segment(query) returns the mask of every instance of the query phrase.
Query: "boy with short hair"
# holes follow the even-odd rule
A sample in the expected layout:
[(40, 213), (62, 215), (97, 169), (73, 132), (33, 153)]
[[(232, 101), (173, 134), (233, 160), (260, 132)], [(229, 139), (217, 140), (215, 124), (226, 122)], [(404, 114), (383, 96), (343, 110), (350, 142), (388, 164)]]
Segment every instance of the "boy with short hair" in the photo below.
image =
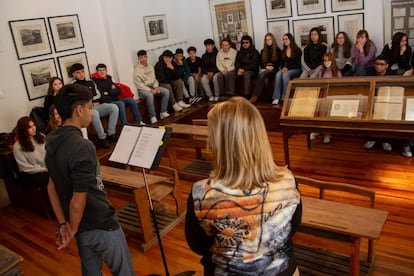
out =
[(193, 103), (196, 103), (202, 100), (204, 92), (202, 91), (201, 80), (201, 68), (202, 62), (201, 58), (197, 56), (197, 51), (195, 47), (194, 46), (190, 46), (187, 50), (188, 55), (189, 55), (187, 59), (186, 60), (188, 65), (190, 69), (190, 75), (188, 79), (188, 84), (190, 92), (190, 95), (193, 95), (194, 97)]

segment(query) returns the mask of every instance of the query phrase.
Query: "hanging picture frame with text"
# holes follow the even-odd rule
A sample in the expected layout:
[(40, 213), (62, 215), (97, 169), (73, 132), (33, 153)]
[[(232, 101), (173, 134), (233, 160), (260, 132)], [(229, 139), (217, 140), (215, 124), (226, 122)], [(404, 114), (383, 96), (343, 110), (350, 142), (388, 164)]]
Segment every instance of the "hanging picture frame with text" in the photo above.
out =
[(83, 65), (84, 67), (86, 80), (90, 78), (90, 74), (88, 62), (86, 54), (86, 52), (79, 52), (81, 53), (74, 54), (58, 57), (58, 62), (61, 75), (64, 84), (70, 84), (73, 82), (73, 78), (71, 74), (70, 73), (70, 67), (75, 63), (79, 63)]
[(362, 13), (358, 13), (356, 14), (355, 14), (338, 15), (338, 31), (342, 31), (347, 33), (352, 43), (355, 43), (355, 34), (360, 30), (366, 29), (364, 27), (364, 14)]
[(273, 34), (275, 37), (275, 39), (279, 48), (283, 48), (283, 35), (287, 33), (289, 33), (289, 21), (287, 20), (281, 20), (279, 21), (268, 21), (267, 24), (267, 28), (268, 32)]
[(265, 0), (266, 7), (266, 11), (267, 19), (277, 18), (288, 17), (292, 16), (291, 1), (289, 0)]
[(334, 22), (333, 17), (326, 17), (322, 18), (318, 18), (299, 20), (293, 20), (293, 31), (296, 43), (301, 48), (305, 47), (308, 43), (310, 30), (314, 27), (316, 27), (320, 29), (323, 42), (327, 43), (327, 45), (332, 45), (334, 37)]
[(298, 15), (304, 15), (313, 14), (324, 13), (326, 12), (325, 5), (325, 0), (297, 0), (297, 7)]
[[(240, 40), (243, 35), (250, 35), (254, 41), (253, 34), (252, 15), (251, 11), (250, 0), (209, 0), (211, 20), (212, 22), (214, 39), (217, 46), (223, 38), (228, 37), (235, 44), (236, 48), (240, 48)], [(228, 21), (231, 17), (234, 21)]]
[(50, 54), (52, 53), (49, 38), (46, 27), (45, 18), (35, 18), (37, 19), (32, 19), (9, 21), (9, 25), (11, 32), (17, 55), (19, 60), (27, 58)]
[(344, 11), (355, 10), (360, 10), (364, 8), (364, 0), (331, 0), (331, 6), (332, 12)]
[(166, 39), (168, 38), (168, 34), (166, 16), (165, 14), (161, 14), (163, 15), (144, 16), (144, 24), (145, 28), (146, 36), (148, 42), (156, 40)]
[(20, 64), (23, 78), (25, 83), (27, 94), (30, 101), (43, 97), (47, 94), (47, 91), (49, 86), (49, 82), (51, 78), (57, 76), (57, 73), (55, 61), (53, 58), (46, 59), (27, 63)]
[(74, 49), (83, 48), (84, 46), (80, 25), (78, 15), (74, 14), (75, 15), (66, 15), (62, 16), (48, 17), (49, 25), (52, 35), (55, 52), (60, 52)]

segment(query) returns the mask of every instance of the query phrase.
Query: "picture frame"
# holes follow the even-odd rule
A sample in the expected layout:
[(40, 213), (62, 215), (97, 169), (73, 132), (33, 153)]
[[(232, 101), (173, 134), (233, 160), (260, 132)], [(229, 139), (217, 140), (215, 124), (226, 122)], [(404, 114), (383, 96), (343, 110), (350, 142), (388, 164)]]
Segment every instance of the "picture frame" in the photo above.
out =
[(399, 31), (408, 34), (408, 45), (414, 48), (414, 8), (411, 2), (407, 1), (399, 0), (383, 0), (384, 12), (384, 42), (387, 43), (391, 41), (394, 34)]
[(279, 21), (268, 21), (267, 24), (267, 28), (268, 32), (273, 34), (279, 47), (279, 48), (283, 48), (283, 36), (285, 33), (289, 33), (289, 20), (281, 20)]
[(61, 52), (74, 49), (83, 48), (84, 44), (78, 16), (76, 13), (72, 15), (64, 15), (60, 16), (48, 17), (48, 20), (54, 46), (55, 52)]
[(18, 60), (33, 57), (51, 54), (52, 50), (50, 44), (48, 33), (46, 27), (46, 23), (44, 18), (34, 18), (36, 19), (14, 20), (8, 22), (16, 51), (17, 56)]
[(88, 62), (86, 52), (81, 52), (79, 53), (73, 54), (57, 57), (58, 61), (60, 73), (61, 76), (64, 84), (69, 84), (73, 82), (73, 78), (69, 71), (70, 71), (70, 67), (75, 63), (82, 63), (85, 69), (85, 75), (86, 79), (90, 78), (90, 74)]
[(285, 0), (265, 0), (266, 10), (267, 19), (280, 18), (287, 17), (291, 17), (292, 15), (291, 1)]
[(345, 0), (347, 1), (341, 0), (331, 0), (331, 8), (332, 12), (344, 11), (355, 10), (359, 10), (364, 9), (364, 0)]
[(49, 82), (52, 77), (57, 76), (57, 72), (56, 65), (54, 58), (50, 58), (42, 60), (26, 63), (20, 64), (20, 66), (26, 89), (28, 97), (30, 101), (43, 97), (47, 94), (47, 91), (49, 86)]
[(325, 5), (325, 0), (297, 0), (297, 9), (298, 15), (306, 15), (313, 14), (324, 13), (326, 12)]
[(167, 26), (166, 15), (164, 14), (160, 14), (162, 15), (157, 15), (145, 16), (143, 17), (146, 35), (147, 40), (148, 42), (157, 40), (166, 39), (168, 38), (168, 31)]
[(229, 37), (238, 49), (240, 46), (240, 40), (243, 35), (249, 35), (253, 38), (252, 12), (251, 11), (250, 0), (209, 0), (210, 13), (213, 29), (213, 38), (216, 45), (219, 45), (221, 40), (225, 37)]
[(298, 46), (303, 48), (307, 45), (309, 37), (309, 31), (314, 27), (319, 27), (321, 30), (322, 40), (330, 46), (334, 39), (334, 17), (324, 17), (322, 18), (307, 19), (299, 20), (293, 20), (293, 31), (296, 42)]
[(357, 14), (352, 14), (338, 15), (338, 31), (342, 31), (347, 33), (352, 43), (355, 43), (356, 38), (355, 36), (358, 32), (360, 30), (365, 29), (364, 26), (364, 14), (362, 13), (355, 13)]

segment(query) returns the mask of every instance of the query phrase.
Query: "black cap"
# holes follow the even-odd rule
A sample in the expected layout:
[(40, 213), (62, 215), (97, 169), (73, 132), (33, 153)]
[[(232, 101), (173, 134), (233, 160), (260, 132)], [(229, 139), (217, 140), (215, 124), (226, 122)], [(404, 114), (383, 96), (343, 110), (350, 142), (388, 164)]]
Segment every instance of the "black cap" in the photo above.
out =
[(162, 55), (162, 56), (173, 57), (174, 56), (173, 52), (169, 50), (165, 50)]
[(148, 55), (147, 54), (146, 50), (139, 50), (137, 53), (138, 58), (140, 56)]
[(70, 68), (70, 72), (69, 72), (71, 75), (76, 71), (84, 69), (84, 68), (83, 64), (79, 63), (74, 63)]
[(213, 39), (207, 38), (209, 39), (204, 40), (204, 45), (215, 45), (215, 43)]

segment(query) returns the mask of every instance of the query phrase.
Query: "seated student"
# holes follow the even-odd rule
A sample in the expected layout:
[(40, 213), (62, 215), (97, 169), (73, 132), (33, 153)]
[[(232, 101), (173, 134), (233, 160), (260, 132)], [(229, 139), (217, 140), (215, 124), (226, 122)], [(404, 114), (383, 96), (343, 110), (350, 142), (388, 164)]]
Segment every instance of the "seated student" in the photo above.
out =
[(356, 37), (357, 42), (352, 46), (351, 51), (353, 59), (354, 69), (354, 76), (365, 76), (374, 75), (375, 73), (374, 65), (375, 61), (376, 47), (373, 41), (370, 40), (368, 32), (365, 30), (360, 30), (357, 34), (357, 39)]
[(219, 84), (219, 88), (220, 94), (224, 94), (235, 95), (235, 64), (237, 52), (234, 48), (231, 47), (231, 40), (227, 37), (222, 39), (221, 44), (221, 48), (218, 52), (216, 58), (216, 64), (219, 71), (217, 74), (217, 80)]
[(120, 94), (120, 89), (113, 81), (111, 76), (107, 74), (107, 68), (105, 64), (101, 63), (96, 66), (97, 72), (92, 74), (92, 79), (95, 83), (99, 91), (108, 101), (113, 103), (117, 105), (119, 110), (119, 117), (123, 126), (128, 124), (125, 108), (126, 106), (130, 106), (135, 119), (138, 126), (143, 124), (141, 115), (138, 109), (138, 107), (134, 98), (127, 98), (117, 99)]
[(138, 91), (139, 98), (144, 100), (146, 103), (148, 111), (150, 118), (151, 124), (157, 123), (157, 119), (155, 111), (154, 102), (154, 96), (161, 97), (161, 106), (160, 119), (164, 119), (170, 116), (170, 115), (167, 111), (170, 94), (169, 90), (163, 87), (159, 87), (159, 84), (155, 76), (154, 67), (148, 64), (148, 58), (146, 50), (140, 50), (137, 52), (138, 62), (135, 67), (133, 76), (135, 85)]
[(308, 43), (303, 50), (302, 61), (303, 70), (300, 77), (303, 78), (308, 78), (306, 77), (314, 78), (318, 77), (322, 62), (322, 57), (328, 50), (327, 44), (323, 42), (320, 29), (319, 27), (313, 27), (309, 32)]
[(202, 62), (201, 58), (197, 56), (197, 51), (195, 47), (191, 46), (187, 49), (187, 52), (189, 56), (186, 60), (188, 65), (189, 65), (190, 71), (190, 75), (188, 79), (188, 83), (190, 95), (194, 95), (194, 99), (192, 103), (193, 104), (198, 102), (202, 100), (203, 98), (203, 94), (201, 82), (201, 70)]
[(13, 150), (13, 154), (19, 169), (19, 172), (17, 180), (22, 185), (31, 185), (37, 187), (46, 188), (49, 180), (48, 170), (46, 166), (45, 159), (46, 154), (45, 147), (45, 136), (37, 130), (34, 120), (26, 116), (19, 118), (16, 127), (16, 132), (17, 140), (14, 145)]
[[(281, 54), (281, 50), (277, 44), (275, 37), (272, 33), (267, 33), (264, 38), (264, 44), (260, 54), (260, 68), (258, 77), (255, 88), (254, 95), (250, 98), (249, 102), (255, 103), (257, 99), (261, 94), (264, 86), (267, 90), (271, 87), (268, 83), (270, 79), (274, 79), (276, 73), (280, 68)], [(266, 92), (270, 94), (272, 92), (268, 91)]]
[(294, 78), (299, 77), (301, 73), (301, 60), (302, 52), (295, 42), (292, 34), (288, 33), (283, 35), (283, 48), (281, 56), (281, 69), (276, 73), (275, 80), (275, 87), (272, 98), (273, 99), (272, 104), (276, 106), (279, 102), (284, 100), (284, 99), (289, 81)]
[(341, 72), (342, 76), (353, 76), (352, 67), (352, 57), (351, 50), (352, 44), (346, 32), (338, 32), (333, 43), (332, 42), (331, 50), (330, 50), (334, 55), (336, 59), (336, 63)]
[(59, 89), (63, 86), (63, 82), (61, 78), (57, 77), (52, 77), (49, 82), (49, 85), (46, 97), (45, 96), (44, 104), (45, 112), (49, 112), (50, 108), (51, 105), (54, 104), (54, 98), (56, 95)]
[[(118, 119), (119, 111), (118, 107), (114, 104), (98, 91), (96, 91), (95, 84), (93, 81), (85, 79), (85, 74), (84, 67), (81, 63), (76, 63), (71, 66), (70, 71), (75, 80), (75, 84), (83, 85), (89, 89), (93, 95), (93, 114), (92, 123), (97, 133), (100, 143), (103, 148), (109, 148), (109, 141), (115, 141), (117, 138), (116, 131), (116, 127)], [(109, 116), (108, 125), (108, 132), (109, 133), (105, 134), (100, 117), (104, 116)]]
[[(216, 58), (218, 51), (215, 45), (214, 40), (210, 39), (206, 39), (204, 42), (205, 48), (205, 52), (202, 56), (202, 72), (201, 83), (207, 97), (209, 101), (218, 101), (220, 94), (220, 89), (219, 84), (217, 79), (219, 71), (216, 64)], [(214, 90), (214, 95), (210, 85), (213, 82)]]
[[(388, 57), (384, 55), (380, 55), (375, 58), (374, 70), (375, 70), (374, 76), (380, 76), (391, 75), (392, 73), (389, 67), (388, 61)], [(369, 150), (373, 148), (377, 141), (377, 140), (373, 138), (369, 138), (369, 139), (364, 145), (365, 150)], [(392, 151), (392, 147), (391, 143), (387, 140), (382, 140), (382, 147), (384, 151), (388, 151), (388, 152)]]
[(165, 88), (169, 90), (170, 94), (170, 101), (174, 110), (179, 113), (184, 108), (188, 108), (192, 105), (187, 104), (183, 101), (184, 93), (184, 83), (179, 74), (178, 68), (173, 62), (173, 53), (169, 50), (165, 50), (160, 57), (154, 68), (155, 68), (155, 74), (160, 86)]
[(252, 79), (257, 77), (258, 72), (259, 68), (260, 59), (260, 55), (254, 46), (252, 38), (248, 35), (244, 35), (241, 39), (241, 48), (237, 53), (235, 67), (236, 73), (236, 77), (239, 78), (243, 77), (244, 81), (244, 96), (250, 98), (251, 94), (250, 89)]
[[(188, 84), (188, 80), (190, 73), (190, 69), (185, 58), (183, 52), (184, 54), (183, 49), (179, 48), (177, 48), (174, 55), (173, 62), (174, 66), (177, 66), (178, 68), (179, 75), (180, 77), (184, 83), (183, 90), (184, 98), (188, 99), (190, 103), (190, 95), (187, 89)], [(191, 96), (192, 98), (194, 95)]]
[(412, 50), (408, 43), (408, 38), (407, 34), (400, 32), (396, 32), (393, 36), (391, 41), (385, 45), (381, 54), (387, 56), (389, 60), (390, 68), (393, 73), (397, 75), (403, 75), (406, 71), (410, 69), (410, 59), (412, 54)]
[(204, 275), (299, 275), (293, 250), (292, 237), (301, 224), (302, 205), (293, 174), (285, 167), (279, 167), (275, 165), (262, 116), (258, 110), (244, 98), (233, 97), (228, 100), (214, 105), (208, 113), (209, 148), (212, 152), (214, 165), (209, 178), (194, 183), (187, 202), (187, 210), (185, 226), (185, 234), (188, 245), (194, 252), (202, 256), (201, 262), (204, 267)]
[(48, 134), (55, 129), (62, 125), (62, 121), (60, 116), (56, 108), (55, 104), (52, 104), (49, 109), (49, 121), (46, 130), (46, 134)]

